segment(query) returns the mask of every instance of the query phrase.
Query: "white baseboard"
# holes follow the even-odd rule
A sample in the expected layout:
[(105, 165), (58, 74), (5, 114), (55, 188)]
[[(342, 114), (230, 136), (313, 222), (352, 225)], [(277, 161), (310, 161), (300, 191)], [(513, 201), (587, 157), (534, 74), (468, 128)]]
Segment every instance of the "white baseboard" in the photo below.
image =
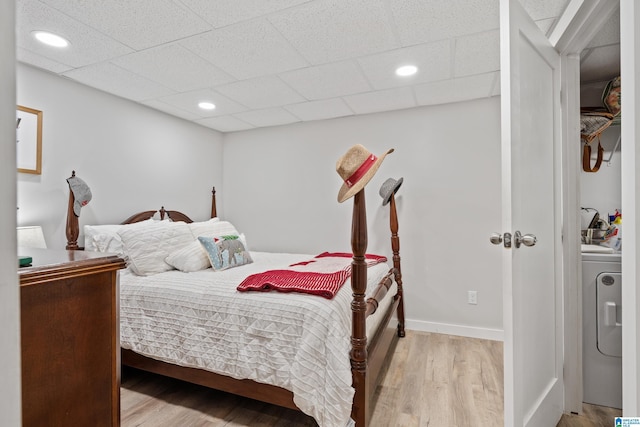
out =
[(504, 331), (500, 329), (481, 328), (477, 327), (453, 324), (449, 324), (407, 319), (405, 321), (405, 328), (412, 330), (437, 333), (460, 336), (498, 341), (504, 341)]

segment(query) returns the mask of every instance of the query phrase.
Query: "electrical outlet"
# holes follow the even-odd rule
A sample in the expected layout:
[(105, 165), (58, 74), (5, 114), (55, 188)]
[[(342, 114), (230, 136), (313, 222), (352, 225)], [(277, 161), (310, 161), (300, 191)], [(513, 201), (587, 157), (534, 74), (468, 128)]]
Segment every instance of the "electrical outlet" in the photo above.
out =
[(477, 305), (477, 291), (468, 291), (468, 304)]

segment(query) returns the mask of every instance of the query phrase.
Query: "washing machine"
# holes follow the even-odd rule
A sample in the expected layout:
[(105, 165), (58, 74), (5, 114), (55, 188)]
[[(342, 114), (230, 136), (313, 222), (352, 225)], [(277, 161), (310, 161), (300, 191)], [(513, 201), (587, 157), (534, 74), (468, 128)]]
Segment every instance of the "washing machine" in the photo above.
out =
[(621, 255), (617, 253), (597, 253), (582, 251), (583, 290), (583, 370), (584, 402), (599, 405), (616, 408), (622, 408), (622, 374), (621, 293)]

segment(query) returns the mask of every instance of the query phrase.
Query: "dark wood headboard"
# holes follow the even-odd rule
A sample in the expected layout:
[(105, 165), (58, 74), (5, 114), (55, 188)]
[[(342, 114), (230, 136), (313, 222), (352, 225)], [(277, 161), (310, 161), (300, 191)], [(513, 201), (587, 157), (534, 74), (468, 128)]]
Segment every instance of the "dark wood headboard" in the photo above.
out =
[[(68, 206), (66, 220), (66, 231), (67, 243), (65, 248), (68, 250), (78, 250), (82, 249), (78, 244), (77, 240), (79, 235), (79, 221), (73, 210), (75, 198), (73, 193), (70, 188)], [(151, 210), (139, 212), (124, 220), (121, 224), (130, 224), (146, 220), (151, 218), (158, 212), (161, 220), (165, 219), (165, 216), (173, 221), (183, 221), (189, 223), (194, 221), (185, 214), (181, 212), (173, 210), (166, 210), (162, 206), (160, 210)], [(214, 186), (212, 190), (211, 218), (217, 217), (216, 198), (216, 191)], [(71, 177), (75, 177), (75, 171), (72, 171)]]

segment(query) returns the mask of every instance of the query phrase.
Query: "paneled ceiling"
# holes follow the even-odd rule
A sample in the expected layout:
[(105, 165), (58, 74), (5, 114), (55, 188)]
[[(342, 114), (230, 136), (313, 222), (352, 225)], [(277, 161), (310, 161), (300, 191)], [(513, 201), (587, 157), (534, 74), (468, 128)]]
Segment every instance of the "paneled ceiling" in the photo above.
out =
[[(499, 94), (499, 0), (491, 0), (94, 0), (17, 0), (17, 56), (19, 61), (48, 71), (78, 82), (222, 132), (394, 110), (494, 96)], [(550, 31), (569, 0), (521, 0), (526, 9), (545, 33)], [(616, 33), (613, 29), (583, 55), (583, 63), (602, 67), (602, 63), (611, 60), (611, 49), (601, 48), (615, 44)], [(69, 40), (69, 47), (58, 49), (40, 44), (32, 35), (37, 30), (51, 31)], [(395, 75), (396, 66), (412, 63), (418, 67), (417, 75), (402, 78)], [(207, 112), (196, 105), (205, 99), (217, 107)]]

